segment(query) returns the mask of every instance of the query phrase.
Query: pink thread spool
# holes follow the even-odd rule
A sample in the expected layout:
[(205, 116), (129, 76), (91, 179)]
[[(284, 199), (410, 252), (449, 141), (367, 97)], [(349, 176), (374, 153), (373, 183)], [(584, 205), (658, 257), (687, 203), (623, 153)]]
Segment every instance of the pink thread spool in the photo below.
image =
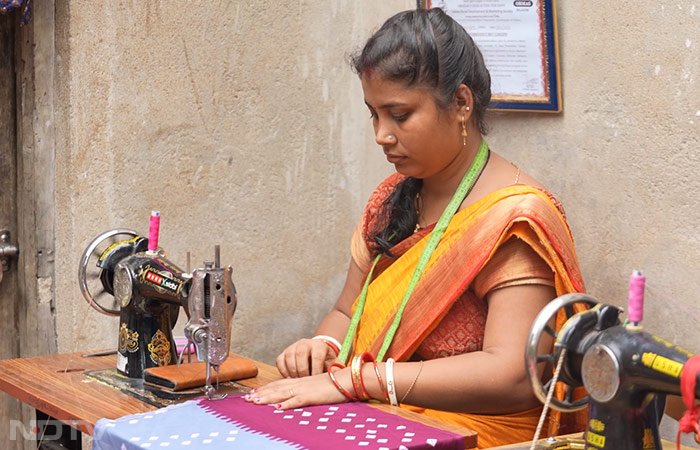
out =
[(634, 270), (630, 277), (629, 298), (628, 318), (631, 323), (635, 325), (639, 324), (643, 318), (644, 294), (645, 282), (645, 278), (641, 271)]
[(156, 253), (158, 248), (159, 231), (160, 219), (160, 211), (152, 211), (150, 218), (149, 231), (148, 251), (151, 252)]

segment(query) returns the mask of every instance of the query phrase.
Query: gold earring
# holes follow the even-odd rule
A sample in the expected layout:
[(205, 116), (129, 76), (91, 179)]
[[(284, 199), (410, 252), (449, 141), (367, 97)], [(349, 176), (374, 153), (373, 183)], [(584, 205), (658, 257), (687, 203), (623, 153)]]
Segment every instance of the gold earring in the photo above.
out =
[(463, 146), (466, 146), (467, 144), (467, 137), (468, 135), (466, 127), (466, 114), (464, 114), (462, 118), (462, 128), (461, 135), (463, 138)]

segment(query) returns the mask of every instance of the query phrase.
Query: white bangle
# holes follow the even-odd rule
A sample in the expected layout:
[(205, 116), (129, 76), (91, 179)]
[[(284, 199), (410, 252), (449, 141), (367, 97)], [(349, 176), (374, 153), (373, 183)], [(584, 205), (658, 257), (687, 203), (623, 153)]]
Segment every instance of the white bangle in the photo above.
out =
[(394, 365), (395, 361), (393, 358), (389, 358), (386, 362), (385, 366), (386, 370), (387, 386), (387, 390), (389, 397), (391, 406), (399, 406), (399, 401), (398, 403), (397, 396), (394, 375)]
[(324, 335), (318, 335), (311, 338), (312, 339), (319, 339), (331, 342), (332, 344), (336, 345), (339, 350), (341, 349), (341, 345), (339, 341), (336, 339), (330, 336)]

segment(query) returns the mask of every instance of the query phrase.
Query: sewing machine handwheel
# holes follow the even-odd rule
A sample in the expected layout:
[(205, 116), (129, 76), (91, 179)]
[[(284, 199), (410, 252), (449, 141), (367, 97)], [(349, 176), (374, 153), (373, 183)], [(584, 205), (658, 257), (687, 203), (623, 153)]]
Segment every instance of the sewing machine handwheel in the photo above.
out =
[[(549, 334), (556, 342), (557, 332), (549, 325), (551, 321), (555, 320), (560, 310), (564, 309), (567, 320), (575, 314), (574, 305), (578, 303), (587, 305), (591, 307), (599, 303), (596, 299), (588, 295), (580, 293), (572, 293), (558, 297), (545, 306), (534, 321), (526, 344), (525, 361), (528, 374), (536, 397), (544, 404), (553, 379), (543, 383), (538, 372), (538, 365), (545, 363), (553, 369), (556, 365), (562, 350), (556, 347), (552, 353), (544, 354), (538, 354), (538, 347), (544, 333)], [(568, 387), (563, 401), (552, 397), (550, 405), (553, 409), (564, 412), (572, 412), (584, 408), (589, 401), (588, 396), (576, 400), (572, 399), (574, 387), (564, 383)], [(563, 382), (560, 378), (559, 382)]]
[(98, 236), (88, 245), (81, 258), (79, 268), (78, 279), (81, 291), (86, 301), (96, 310), (101, 313), (112, 316), (119, 316), (120, 312), (120, 306), (113, 295), (105, 290), (102, 278), (107, 275), (104, 272), (98, 265), (101, 255), (112, 245), (118, 242), (134, 238), (139, 235), (136, 232), (128, 229), (115, 229), (103, 233)]

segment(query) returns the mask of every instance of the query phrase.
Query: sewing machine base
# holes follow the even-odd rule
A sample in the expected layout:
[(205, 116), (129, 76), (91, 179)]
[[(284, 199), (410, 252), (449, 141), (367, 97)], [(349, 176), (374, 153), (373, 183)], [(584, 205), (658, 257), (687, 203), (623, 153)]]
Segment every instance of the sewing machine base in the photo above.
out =
[[(92, 370), (84, 372), (85, 376), (103, 383), (123, 393), (138, 399), (138, 400), (156, 407), (162, 407), (192, 399), (206, 396), (205, 386), (188, 390), (176, 392), (168, 391), (144, 384), (143, 379), (135, 378), (130, 378), (120, 373), (115, 369), (104, 369), (100, 370)], [(233, 381), (229, 381), (220, 383), (218, 392), (224, 394), (234, 394), (247, 393), (252, 389)]]

